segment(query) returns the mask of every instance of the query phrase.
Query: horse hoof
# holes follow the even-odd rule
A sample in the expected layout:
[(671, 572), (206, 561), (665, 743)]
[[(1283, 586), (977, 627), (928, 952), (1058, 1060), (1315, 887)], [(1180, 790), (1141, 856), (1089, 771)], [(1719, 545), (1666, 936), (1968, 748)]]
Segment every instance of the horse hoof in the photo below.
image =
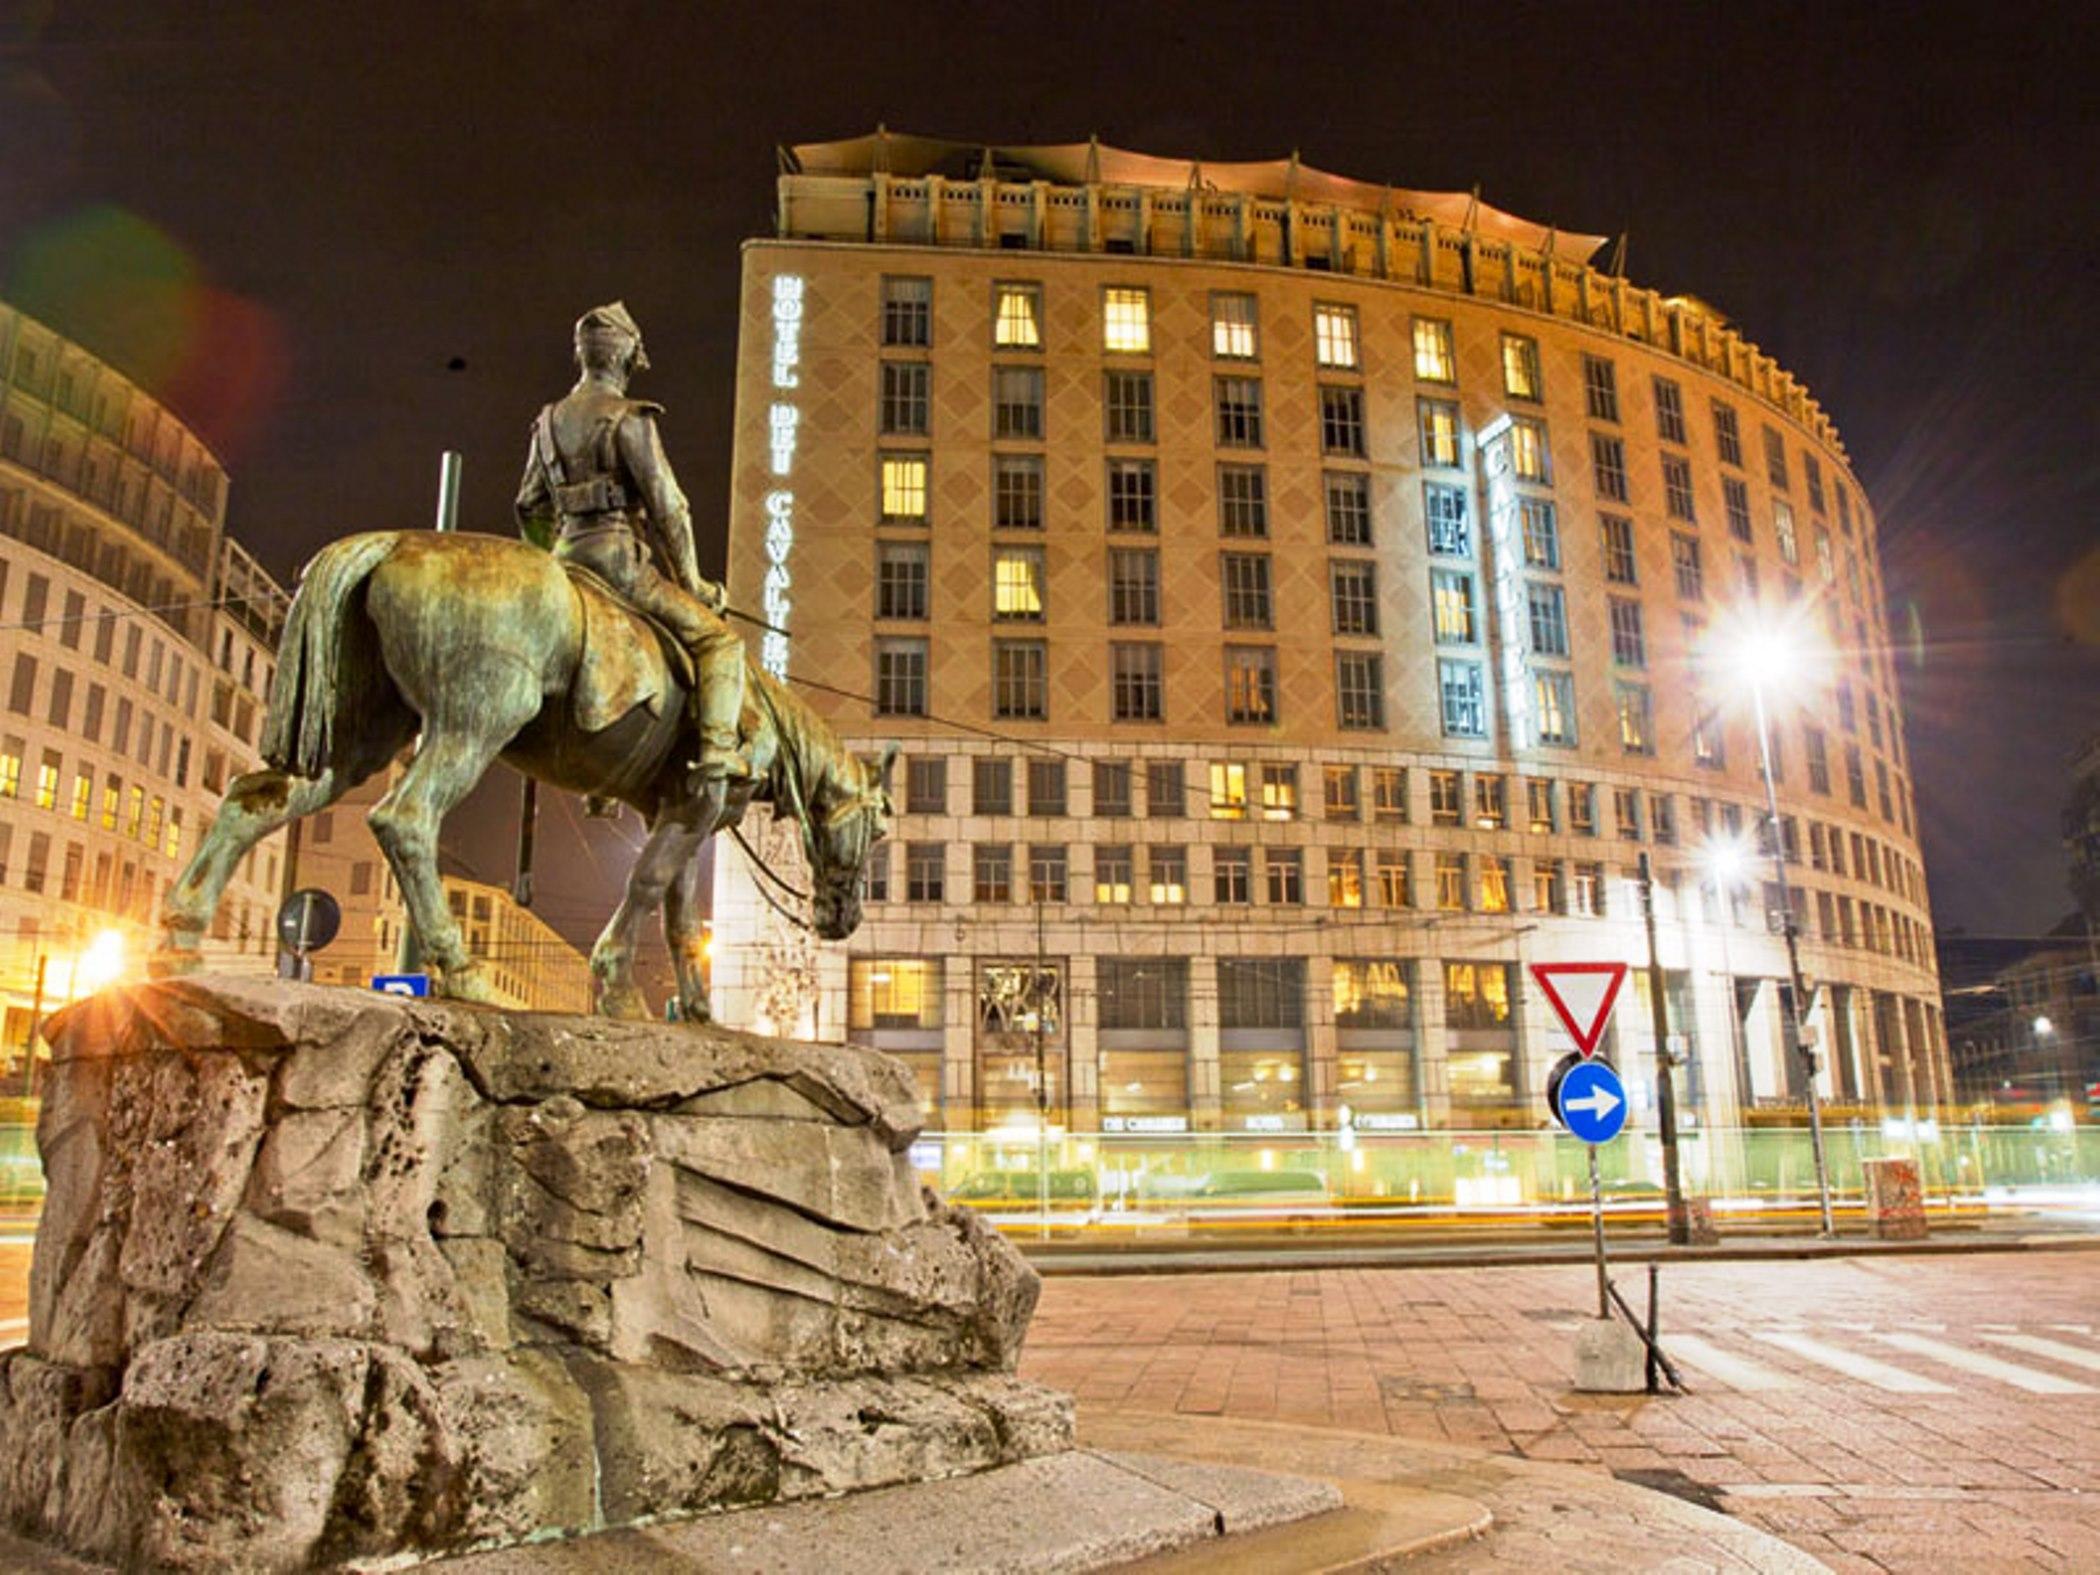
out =
[(705, 997), (681, 997), (680, 1005), (681, 1021), (689, 1025), (696, 1026), (709, 1024), (713, 1021), (710, 1004)]
[(615, 1020), (632, 1021), (653, 1021), (646, 997), (637, 989), (629, 988), (607, 988), (600, 995), (596, 1009), (598, 1014)]
[(478, 964), (459, 969), (446, 971), (441, 975), (438, 986), (439, 995), (448, 999), (484, 1004), (496, 1004), (496, 995), (484, 969)]

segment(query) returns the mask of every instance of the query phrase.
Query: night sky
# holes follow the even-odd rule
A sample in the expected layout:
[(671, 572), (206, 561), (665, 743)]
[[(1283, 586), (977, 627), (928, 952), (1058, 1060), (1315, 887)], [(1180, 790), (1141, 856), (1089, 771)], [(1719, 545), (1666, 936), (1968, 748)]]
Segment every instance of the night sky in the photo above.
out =
[[(2091, 7), (1857, 5), (872, 5), (560, 3), (0, 3), (0, 293), (164, 393), (232, 470), (231, 528), (282, 576), (333, 535), (428, 523), (441, 448), (465, 453), (464, 525), (505, 531), (529, 418), (566, 385), (569, 324), (586, 305), (623, 296), (643, 324), (656, 366), (636, 390), (669, 405), (665, 439), (694, 505), (703, 567), (720, 572), (740, 240), (770, 228), (776, 145), (891, 128), (1003, 142), (1102, 140), (1157, 154), (1228, 160), (1287, 156), (1342, 174), (1428, 189), (1469, 189), (1524, 217), (1629, 238), (1632, 279), (1711, 300), (1807, 384), (1836, 419), (1878, 512), (1936, 917), (1942, 930), (2034, 935), (2069, 909), (2057, 824), (2070, 750), (2100, 724), (2100, 54)], [(575, 806), (557, 794), (543, 814), (541, 911), (579, 938), (596, 931), (635, 826), (582, 828)], [(454, 829), (469, 862), (508, 877), (507, 779)]]

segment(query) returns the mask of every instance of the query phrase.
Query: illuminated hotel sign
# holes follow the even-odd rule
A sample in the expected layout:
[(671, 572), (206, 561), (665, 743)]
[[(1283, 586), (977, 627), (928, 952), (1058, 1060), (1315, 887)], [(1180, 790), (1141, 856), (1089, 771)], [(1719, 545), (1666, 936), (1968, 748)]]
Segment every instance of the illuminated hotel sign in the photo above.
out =
[(1510, 746), (1520, 748), (1534, 745), (1524, 632), (1528, 629), (1525, 589), (1519, 569), (1523, 563), (1519, 499), (1514, 483), (1510, 445), (1511, 419), (1505, 415), (1492, 422), (1480, 435), (1479, 448), (1485, 472), (1487, 537), (1492, 549), (1491, 581), (1500, 630), (1499, 675)]
[[(775, 392), (766, 417), (770, 476), (783, 481), (792, 473), (801, 412), (792, 395), (799, 386), (800, 339), (804, 312), (805, 281), (800, 275), (775, 275), (771, 285), (772, 324), (771, 385)], [(794, 541), (794, 494), (789, 488), (776, 484), (763, 498), (765, 523), (763, 539), (767, 562), (762, 589), (762, 616), (770, 627), (761, 636), (760, 665), (775, 678), (786, 678), (789, 655), (787, 628), (792, 608), (789, 560)]]

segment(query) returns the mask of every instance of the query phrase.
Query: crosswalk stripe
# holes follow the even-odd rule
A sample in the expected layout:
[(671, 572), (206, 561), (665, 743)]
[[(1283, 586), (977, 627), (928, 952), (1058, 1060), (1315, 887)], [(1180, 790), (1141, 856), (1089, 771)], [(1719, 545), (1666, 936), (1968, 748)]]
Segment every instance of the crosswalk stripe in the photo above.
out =
[(2089, 1394), (2093, 1392), (2090, 1386), (2052, 1374), (2022, 1367), (1994, 1356), (1913, 1334), (1886, 1333), (1878, 1336), (1883, 1342), (1948, 1365), (2040, 1394)]
[(2044, 1337), (2013, 1333), (1986, 1333), (1985, 1338), (1997, 1343), (2035, 1355), (2100, 1372), (2100, 1353)]
[(1776, 1370), (1724, 1350), (1696, 1335), (1669, 1335), (1663, 1342), (1665, 1354), (1681, 1359), (1703, 1372), (1739, 1390), (1750, 1392), (1769, 1391), (1794, 1387), (1794, 1381)]
[(1911, 1373), (1871, 1357), (1833, 1347), (1805, 1336), (1787, 1332), (1757, 1331), (1753, 1337), (1841, 1373), (1890, 1392), (1922, 1394), (1946, 1394), (1954, 1392), (1949, 1386)]

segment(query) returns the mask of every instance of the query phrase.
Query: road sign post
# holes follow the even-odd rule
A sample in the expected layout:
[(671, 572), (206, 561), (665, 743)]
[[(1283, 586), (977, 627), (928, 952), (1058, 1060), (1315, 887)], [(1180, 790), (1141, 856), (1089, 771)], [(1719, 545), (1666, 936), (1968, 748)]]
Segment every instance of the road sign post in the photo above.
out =
[(289, 961), (289, 968), (280, 967), (280, 975), (297, 980), (311, 980), (310, 955), (333, 941), (339, 931), (341, 916), (340, 906), (330, 894), (318, 888), (305, 888), (292, 893), (281, 906), (276, 919), (277, 934)]

